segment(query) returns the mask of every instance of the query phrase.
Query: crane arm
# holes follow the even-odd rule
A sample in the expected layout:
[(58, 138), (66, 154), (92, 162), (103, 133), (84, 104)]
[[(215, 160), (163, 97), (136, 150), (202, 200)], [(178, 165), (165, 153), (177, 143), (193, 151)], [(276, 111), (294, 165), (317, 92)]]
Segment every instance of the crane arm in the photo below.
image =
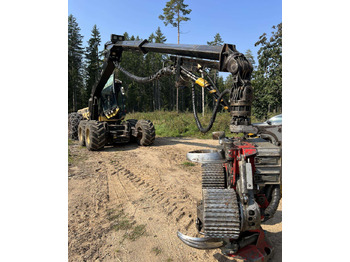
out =
[[(111, 34), (111, 40), (105, 44), (105, 60), (100, 77), (93, 88), (91, 94), (89, 101), (89, 111), (92, 119), (97, 119), (98, 115), (98, 102), (101, 92), (109, 77), (122, 59), (122, 53), (126, 51), (140, 52), (144, 54), (151, 52), (174, 55), (170, 58), (175, 62), (174, 68), (164, 69), (162, 73), (173, 73), (177, 75), (177, 80), (179, 75), (189, 78), (198, 84), (208, 89), (216, 98), (220, 97), (220, 93), (212, 85), (208, 84), (205, 80), (194, 75), (189, 68), (190, 65), (197, 64), (216, 69), (222, 72), (230, 72), (233, 77), (233, 85), (230, 91), (230, 96), (229, 103), (223, 102), (231, 113), (230, 132), (254, 132), (250, 124), (250, 119), (252, 98), (252, 88), (250, 82), (252, 66), (248, 60), (242, 54), (237, 51), (235, 45), (227, 44), (220, 46), (176, 44), (150, 43), (146, 40), (134, 41), (124, 41), (124, 36)], [(150, 80), (152, 77), (138, 78), (142, 82)]]

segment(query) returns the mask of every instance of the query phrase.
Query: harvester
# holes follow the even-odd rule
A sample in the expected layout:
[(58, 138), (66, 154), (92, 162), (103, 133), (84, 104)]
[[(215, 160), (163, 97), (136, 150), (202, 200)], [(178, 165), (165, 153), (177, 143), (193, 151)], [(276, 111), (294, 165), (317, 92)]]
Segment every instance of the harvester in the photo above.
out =
[[(155, 138), (154, 125), (148, 120), (133, 120), (123, 121), (125, 114), (123, 88), (114, 71), (118, 70), (134, 81), (144, 83), (156, 80), (166, 75), (175, 75), (177, 86), (191, 85), (194, 117), (200, 132), (207, 132), (211, 129), (220, 106), (227, 110), (231, 117), (229, 124), (231, 134), (244, 133), (245, 137), (226, 137), (225, 132), (214, 132), (213, 136), (219, 139), (220, 149), (213, 152), (202, 151), (189, 153), (187, 158), (202, 164), (202, 200), (198, 202), (197, 211), (196, 228), (203, 237), (191, 237), (178, 232), (179, 239), (188, 246), (199, 249), (213, 249), (220, 248), (224, 256), (239, 257), (247, 261), (266, 261), (273, 251), (273, 247), (266, 238), (260, 224), (273, 217), (278, 207), (281, 196), (280, 188), (281, 180), (281, 148), (261, 138), (249, 138), (248, 134), (262, 134), (276, 140), (282, 131), (282, 126), (272, 132), (268, 127), (251, 126), (251, 109), (253, 98), (253, 89), (250, 81), (253, 67), (243, 54), (237, 51), (235, 45), (229, 44), (218, 46), (151, 43), (146, 40), (134, 41), (125, 41), (123, 36), (111, 34), (111, 40), (105, 44), (105, 60), (100, 77), (92, 90), (88, 107), (70, 115), (69, 126), (72, 136), (79, 139), (79, 143), (85, 144), (89, 150), (98, 150), (109, 144), (127, 142), (133, 139), (146, 146), (152, 144)], [(153, 52), (170, 55), (171, 63), (151, 76), (143, 77), (137, 76), (125, 70), (120, 64), (124, 51), (131, 51), (144, 53)], [(206, 89), (214, 98), (216, 103), (208, 126), (203, 127), (198, 118), (195, 103), (195, 85)], [(215, 69), (222, 72), (232, 73), (233, 83), (232, 87), (220, 92), (207, 74), (207, 68)]]

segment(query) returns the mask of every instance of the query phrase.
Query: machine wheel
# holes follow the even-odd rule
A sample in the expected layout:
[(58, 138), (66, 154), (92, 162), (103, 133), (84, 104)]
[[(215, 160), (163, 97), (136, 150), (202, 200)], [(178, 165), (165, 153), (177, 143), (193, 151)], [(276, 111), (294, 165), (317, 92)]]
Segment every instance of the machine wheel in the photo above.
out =
[(80, 114), (76, 113), (70, 113), (68, 116), (68, 138), (75, 140), (79, 139), (78, 138), (78, 128), (79, 124), (83, 117)]
[(84, 146), (85, 146), (85, 131), (86, 125), (88, 121), (87, 120), (83, 120), (81, 121), (80, 122), (78, 128), (78, 135), (79, 145)]
[(94, 120), (90, 120), (92, 121), (87, 121), (87, 123), (85, 127), (85, 142), (86, 146), (89, 151), (95, 151), (103, 149), (106, 143), (106, 130), (105, 125), (101, 122), (96, 121)]
[(153, 123), (149, 120), (138, 120), (135, 127), (137, 136), (137, 143), (142, 146), (148, 146), (152, 144), (154, 142), (155, 138), (155, 129)]

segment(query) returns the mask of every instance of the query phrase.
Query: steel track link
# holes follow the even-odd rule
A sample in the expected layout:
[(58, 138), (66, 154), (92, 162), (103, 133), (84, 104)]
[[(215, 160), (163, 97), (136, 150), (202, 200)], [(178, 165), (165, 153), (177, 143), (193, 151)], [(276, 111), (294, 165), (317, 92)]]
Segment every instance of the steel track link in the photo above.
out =
[(234, 189), (209, 189), (203, 188), (203, 204), (204, 208), (203, 217), (204, 227), (203, 227), (205, 236), (216, 238), (229, 238), (238, 239), (240, 232), (240, 220), (239, 209), (236, 196), (236, 193)]
[(226, 183), (225, 179), (225, 175), (223, 165), (222, 163), (204, 163), (206, 164), (202, 164), (202, 188), (212, 188), (221, 189), (225, 188)]

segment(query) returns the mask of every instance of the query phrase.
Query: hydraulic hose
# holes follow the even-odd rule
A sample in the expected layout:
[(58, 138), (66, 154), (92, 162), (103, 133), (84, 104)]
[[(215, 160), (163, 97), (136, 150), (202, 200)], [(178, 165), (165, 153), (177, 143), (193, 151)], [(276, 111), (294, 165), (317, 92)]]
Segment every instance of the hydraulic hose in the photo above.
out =
[(265, 209), (264, 214), (264, 221), (266, 221), (274, 216), (278, 207), (281, 196), (280, 190), (280, 186), (279, 185), (275, 185), (272, 189), (271, 200), (267, 208)]
[(148, 83), (156, 80), (160, 78), (165, 75), (169, 75), (174, 74), (174, 72), (171, 66), (165, 67), (161, 69), (153, 75), (145, 77), (140, 77), (133, 74), (124, 69), (119, 63), (115, 61), (114, 63), (117, 69), (118, 69), (128, 77), (133, 80), (140, 83)]
[(230, 92), (230, 90), (228, 89), (224, 90), (220, 95), (217, 100), (216, 104), (214, 108), (212, 116), (208, 125), (206, 128), (203, 128), (198, 118), (195, 103), (195, 92), (194, 85), (192, 85), (192, 97), (193, 111), (196, 122), (198, 128), (202, 133), (206, 133), (207, 132), (211, 129), (216, 117), (216, 116), (220, 103), (221, 100), (225, 94), (229, 94)]

